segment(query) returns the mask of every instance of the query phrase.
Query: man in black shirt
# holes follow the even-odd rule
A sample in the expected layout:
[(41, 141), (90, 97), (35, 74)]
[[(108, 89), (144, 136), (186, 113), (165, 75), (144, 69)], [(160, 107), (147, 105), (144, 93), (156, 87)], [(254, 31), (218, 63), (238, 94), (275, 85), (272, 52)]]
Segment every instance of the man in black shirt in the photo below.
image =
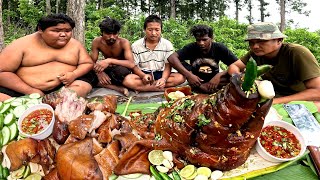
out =
[[(168, 60), (171, 65), (180, 73), (184, 75), (189, 83), (193, 89), (199, 90), (205, 93), (210, 93), (214, 92), (222, 86), (229, 80), (228, 76), (227, 71), (219, 72), (219, 61), (221, 61), (227, 65), (229, 65), (239, 59), (225, 46), (221, 43), (214, 42), (213, 36), (213, 32), (212, 28), (206, 25), (197, 25), (191, 28), (190, 32), (195, 38), (196, 42), (191, 43), (185, 46), (181, 49), (169, 56)], [(185, 61), (190, 60), (189, 64)]]

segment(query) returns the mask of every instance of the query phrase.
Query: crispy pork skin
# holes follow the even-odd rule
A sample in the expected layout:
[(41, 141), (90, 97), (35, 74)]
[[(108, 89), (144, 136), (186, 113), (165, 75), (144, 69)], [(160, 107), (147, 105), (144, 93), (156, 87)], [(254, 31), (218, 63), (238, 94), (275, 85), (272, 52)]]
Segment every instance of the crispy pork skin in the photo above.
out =
[(93, 143), (92, 138), (87, 138), (83, 140), (76, 142), (63, 145), (58, 149), (56, 156), (56, 166), (60, 180), (69, 180), (90, 179), (94, 179), (96, 180), (103, 179), (103, 175), (99, 168), (98, 164), (94, 158), (92, 153), (93, 147)]
[(99, 165), (100, 169), (102, 172), (104, 179), (108, 179), (108, 178), (112, 173), (114, 168), (117, 164), (119, 160), (119, 150), (120, 152), (119, 146), (119, 142), (117, 141), (113, 141), (112, 143), (108, 145), (108, 147), (103, 149), (100, 153), (94, 156), (95, 159)]
[(6, 153), (11, 163), (11, 165), (10, 170), (13, 171), (18, 169), (23, 165), (27, 165), (28, 162), (38, 154), (38, 144), (36, 140), (29, 138), (24, 139), (18, 141), (14, 141), (9, 144), (6, 149)]

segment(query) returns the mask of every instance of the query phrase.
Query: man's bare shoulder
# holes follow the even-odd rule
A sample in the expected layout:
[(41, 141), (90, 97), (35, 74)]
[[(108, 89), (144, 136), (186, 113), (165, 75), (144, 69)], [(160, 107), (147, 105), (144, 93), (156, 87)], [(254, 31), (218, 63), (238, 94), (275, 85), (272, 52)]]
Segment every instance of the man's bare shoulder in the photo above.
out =
[(119, 37), (120, 42), (121, 46), (129, 45), (130, 47), (130, 43), (131, 44), (129, 40), (125, 38)]
[(82, 43), (76, 39), (73, 38), (72, 37), (68, 43), (68, 46), (74, 46), (79, 48), (80, 47), (84, 47)]
[(23, 46), (28, 44), (32, 44), (36, 42), (34, 41), (39, 41), (37, 35), (37, 33), (32, 33), (34, 34), (30, 34), (19, 38), (13, 41), (11, 44), (20, 44), (22, 46), (23, 44)]

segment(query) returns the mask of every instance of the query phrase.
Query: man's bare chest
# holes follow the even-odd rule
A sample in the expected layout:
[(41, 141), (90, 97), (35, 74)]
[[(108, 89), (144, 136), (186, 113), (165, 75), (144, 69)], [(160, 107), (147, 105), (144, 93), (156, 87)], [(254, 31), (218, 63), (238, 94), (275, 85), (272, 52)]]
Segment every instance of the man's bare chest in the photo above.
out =
[(99, 50), (103, 55), (106, 58), (112, 58), (119, 59), (123, 58), (124, 50), (121, 46), (117, 45), (118, 46), (100, 46)]
[(79, 60), (79, 53), (74, 49), (68, 49), (70, 50), (64, 49), (55, 49), (49, 50), (40, 49), (36, 50), (27, 50), (24, 54), (22, 62), (22, 66), (29, 67), (34, 66), (41, 65), (53, 62), (58, 62), (71, 65), (77, 65)]

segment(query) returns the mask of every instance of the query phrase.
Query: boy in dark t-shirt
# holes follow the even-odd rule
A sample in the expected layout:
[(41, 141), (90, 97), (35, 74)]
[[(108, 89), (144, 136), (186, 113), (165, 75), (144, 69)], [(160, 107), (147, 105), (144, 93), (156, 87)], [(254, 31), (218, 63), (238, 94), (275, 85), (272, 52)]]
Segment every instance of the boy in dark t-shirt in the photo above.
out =
[[(213, 42), (213, 30), (209, 26), (203, 25), (195, 25), (189, 32), (195, 37), (196, 41), (185, 46), (181, 49), (169, 56), (168, 60), (173, 67), (180, 73), (184, 75), (187, 79), (192, 88), (200, 91), (206, 93), (210, 93), (214, 92), (220, 88), (227, 83), (229, 79), (226, 72), (219, 72), (219, 61), (221, 61), (227, 65), (229, 65), (239, 59), (225, 46), (221, 43)], [(187, 64), (186, 60), (191, 61)]]

